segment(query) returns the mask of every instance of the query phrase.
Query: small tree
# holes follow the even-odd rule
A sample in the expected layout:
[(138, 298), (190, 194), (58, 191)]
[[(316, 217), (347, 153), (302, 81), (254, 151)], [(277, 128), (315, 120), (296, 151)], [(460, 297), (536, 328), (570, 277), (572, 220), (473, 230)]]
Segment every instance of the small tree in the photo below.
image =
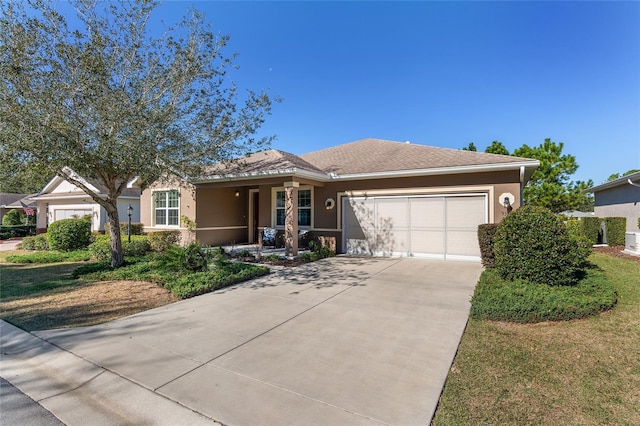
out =
[[(241, 96), (235, 85), (227, 76), (227, 71), (233, 68), (233, 56), (225, 56), (222, 52), (230, 37), (214, 35), (201, 14), (193, 10), (183, 21), (156, 38), (149, 34), (148, 25), (157, 2), (150, 0), (135, 0), (127, 2), (98, 2), (94, 0), (70, 0), (78, 18), (71, 22), (54, 8), (55, 4), (42, 0), (29, 0), (26, 6), (19, 0), (0, 3), (0, 160), (17, 159), (27, 167), (47, 176), (58, 175), (80, 188), (105, 209), (110, 223), (112, 267), (120, 266), (124, 262), (116, 200), (135, 176), (143, 189), (170, 174), (187, 179), (202, 175), (204, 168), (212, 163), (236, 158), (262, 148), (271, 141), (270, 137), (257, 138), (256, 133), (271, 110), (272, 99), (265, 93), (248, 92)], [(98, 196), (82, 178), (95, 180), (105, 187), (105, 197)]]

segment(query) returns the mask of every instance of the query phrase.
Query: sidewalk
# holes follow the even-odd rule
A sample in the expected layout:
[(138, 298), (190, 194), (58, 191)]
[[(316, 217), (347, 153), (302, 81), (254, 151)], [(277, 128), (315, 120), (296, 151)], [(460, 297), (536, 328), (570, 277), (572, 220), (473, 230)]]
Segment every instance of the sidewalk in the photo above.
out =
[[(201, 425), (217, 425), (214, 421), (144, 387), (57, 347), (0, 319), (0, 376), (51, 412), (67, 425), (127, 425), (131, 424), (174, 425), (178, 424)], [(12, 409), (3, 403), (2, 409)]]

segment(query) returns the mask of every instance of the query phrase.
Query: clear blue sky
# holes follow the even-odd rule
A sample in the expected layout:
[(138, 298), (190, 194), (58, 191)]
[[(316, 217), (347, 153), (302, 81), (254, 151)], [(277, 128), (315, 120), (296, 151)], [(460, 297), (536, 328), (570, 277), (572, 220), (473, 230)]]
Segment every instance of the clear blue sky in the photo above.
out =
[(580, 167), (573, 180), (593, 179), (595, 185), (604, 182), (609, 175), (640, 167), (640, 2), (272, 2), (168, 1), (157, 10), (154, 18), (172, 23), (191, 6), (203, 12), (216, 31), (232, 36), (226, 53), (239, 52), (236, 63), (241, 68), (231, 75), (240, 88), (267, 89), (284, 100), (274, 108), (263, 133), (278, 135), (272, 147), (299, 154), (370, 137), (460, 149), (472, 141), (481, 152), (494, 140), (500, 141), (511, 151), (525, 144), (537, 147), (545, 138), (564, 143), (564, 152), (575, 156)]

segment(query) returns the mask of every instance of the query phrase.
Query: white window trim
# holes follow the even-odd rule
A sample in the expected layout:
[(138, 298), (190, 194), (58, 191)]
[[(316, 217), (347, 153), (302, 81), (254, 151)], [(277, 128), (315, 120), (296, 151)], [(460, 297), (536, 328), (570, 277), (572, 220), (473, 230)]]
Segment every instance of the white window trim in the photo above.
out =
[[(279, 187), (272, 187), (271, 206), (271, 227), (278, 229), (283, 229), (286, 228), (282, 225), (277, 225), (277, 192), (284, 192), (285, 190), (284, 186)], [(314, 228), (314, 206), (315, 208), (314, 199), (314, 190), (313, 186), (309, 185), (302, 185), (297, 188), (298, 191), (303, 190), (310, 190), (311, 198), (311, 202), (310, 211), (311, 217), (310, 226), (298, 226), (298, 229), (306, 230), (310, 230)]]
[[(159, 188), (153, 190), (151, 194), (151, 219), (152, 227), (157, 228), (164, 228), (179, 229), (181, 220), (180, 218), (181, 206), (181, 191), (177, 188)], [(171, 191), (175, 191), (178, 195), (178, 224), (174, 225), (164, 224), (156, 224), (156, 193), (167, 193)], [(169, 208), (167, 199), (167, 207), (163, 208), (167, 211), (167, 223), (168, 221), (168, 214)]]

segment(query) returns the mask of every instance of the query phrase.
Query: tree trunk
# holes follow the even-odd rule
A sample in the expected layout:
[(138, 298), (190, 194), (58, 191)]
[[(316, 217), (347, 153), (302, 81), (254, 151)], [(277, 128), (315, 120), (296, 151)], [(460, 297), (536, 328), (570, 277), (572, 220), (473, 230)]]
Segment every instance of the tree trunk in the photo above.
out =
[(108, 200), (109, 202), (107, 207), (105, 207), (109, 221), (110, 235), (111, 265), (112, 268), (116, 268), (122, 266), (124, 263), (124, 257), (121, 237), (119, 217), (117, 207), (117, 201)]

